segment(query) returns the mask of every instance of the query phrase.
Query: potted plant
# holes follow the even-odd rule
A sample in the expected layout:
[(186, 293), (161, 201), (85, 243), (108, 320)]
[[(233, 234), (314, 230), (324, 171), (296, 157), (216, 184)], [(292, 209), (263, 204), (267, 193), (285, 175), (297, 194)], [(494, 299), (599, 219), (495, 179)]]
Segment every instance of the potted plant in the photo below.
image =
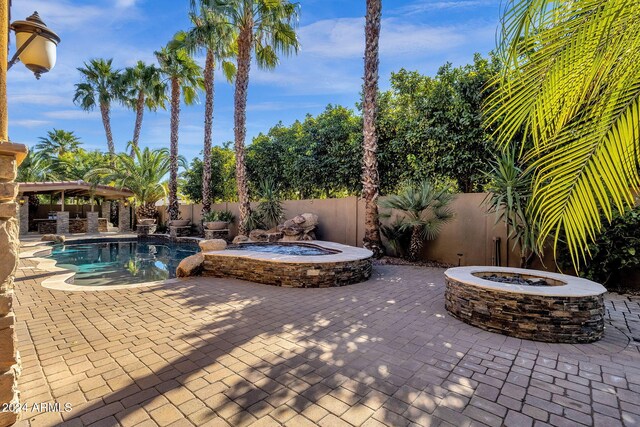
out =
[(191, 221), (190, 219), (184, 219), (180, 216), (175, 220), (169, 220), (168, 223), (169, 226), (181, 227), (185, 227), (190, 225)]
[(203, 219), (203, 223), (206, 229), (213, 230), (220, 230), (227, 229), (230, 222), (233, 222), (235, 218), (233, 214), (230, 211), (227, 210), (223, 211), (212, 211), (205, 215)]

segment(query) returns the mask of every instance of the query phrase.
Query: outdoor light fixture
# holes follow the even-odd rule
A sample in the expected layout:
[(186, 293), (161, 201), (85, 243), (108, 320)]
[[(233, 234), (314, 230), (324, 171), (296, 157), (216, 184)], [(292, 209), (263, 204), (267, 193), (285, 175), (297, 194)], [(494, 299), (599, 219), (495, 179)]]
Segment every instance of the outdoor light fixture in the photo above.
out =
[(19, 202), (20, 206), (23, 206), (25, 204), (25, 200), (24, 198), (20, 198)]
[(16, 21), (9, 26), (15, 32), (16, 38), (16, 51), (8, 64), (8, 69), (19, 60), (30, 70), (34, 73), (36, 80), (40, 78), (42, 73), (46, 73), (55, 66), (56, 60), (56, 49), (57, 45), (60, 41), (60, 37), (54, 32), (49, 29), (40, 18), (37, 12), (35, 12), (23, 21)]
[(129, 207), (129, 202), (125, 200), (124, 205), (124, 207)]

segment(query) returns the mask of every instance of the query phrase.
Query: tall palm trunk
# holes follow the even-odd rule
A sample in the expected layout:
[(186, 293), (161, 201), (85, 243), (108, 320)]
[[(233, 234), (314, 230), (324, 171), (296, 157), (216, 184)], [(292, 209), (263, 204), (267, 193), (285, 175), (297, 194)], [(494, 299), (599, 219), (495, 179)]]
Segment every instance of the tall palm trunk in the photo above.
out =
[(418, 258), (423, 247), (424, 242), (421, 231), (421, 227), (413, 227), (411, 236), (410, 240), (409, 257), (408, 257), (410, 261), (416, 261)]
[(115, 153), (115, 148), (112, 133), (110, 121), (110, 107), (108, 103), (100, 103), (100, 108), (103, 124), (105, 130), (109, 152), (112, 157)]
[(381, 257), (384, 251), (381, 241), (379, 226), (377, 201), (379, 196), (379, 179), (377, 155), (377, 143), (376, 126), (378, 79), (380, 22), (381, 16), (381, 0), (367, 0), (366, 23), (365, 32), (366, 39), (364, 73), (363, 127), (363, 196), (365, 200), (365, 234), (362, 245), (373, 251), (375, 257)]
[(240, 31), (238, 39), (237, 72), (234, 99), (235, 106), (234, 119), (235, 152), (236, 158), (236, 176), (240, 215), (238, 233), (245, 236), (249, 230), (246, 231), (245, 222), (250, 214), (250, 208), (245, 160), (245, 149), (244, 145), (246, 133), (246, 116), (247, 92), (249, 80), (250, 62), (250, 56), (253, 33), (252, 32), (253, 22), (248, 22)]
[(168, 211), (170, 220), (176, 220), (179, 216), (179, 205), (177, 195), (178, 163), (178, 135), (180, 108), (180, 83), (178, 78), (174, 77), (171, 80), (171, 98), (170, 151), (170, 168), (169, 191), (169, 202)]
[(137, 99), (136, 108), (136, 118), (135, 122), (134, 131), (130, 156), (133, 157), (134, 155), (134, 150), (138, 145), (139, 138), (141, 130), (142, 123), (145, 104), (145, 98), (144, 91), (140, 91)]
[(204, 145), (202, 187), (202, 204), (203, 202), (202, 213), (203, 216), (210, 212), (211, 204), (211, 189), (210, 185), (211, 177), (211, 160), (212, 138), (213, 113), (214, 103), (214, 84), (215, 60), (212, 49), (207, 50), (204, 74), (204, 83), (206, 96), (205, 105), (204, 138)]

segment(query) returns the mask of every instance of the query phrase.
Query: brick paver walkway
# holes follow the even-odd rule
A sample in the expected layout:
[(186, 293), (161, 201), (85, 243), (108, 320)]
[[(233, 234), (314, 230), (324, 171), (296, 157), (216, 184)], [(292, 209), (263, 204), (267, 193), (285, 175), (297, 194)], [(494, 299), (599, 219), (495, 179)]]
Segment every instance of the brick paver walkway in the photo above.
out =
[[(444, 308), (443, 270), (414, 267), (376, 266), (373, 279), (365, 283), (334, 289), (287, 289), (224, 279), (194, 279), (157, 287), (115, 291), (73, 293), (47, 290), (38, 285), (45, 273), (34, 268), (34, 262), (23, 259), (17, 280), (17, 311), (23, 370), (21, 381), (22, 399), (28, 406), (21, 423), (35, 426), (58, 425), (144, 426), (161, 425), (289, 425), (293, 426), (388, 425), (502, 425), (522, 427), (534, 425), (640, 425), (640, 356), (637, 346), (627, 337), (638, 333), (639, 303), (620, 296), (609, 297), (607, 304), (611, 323), (602, 342), (588, 345), (552, 345), (509, 338), (475, 329), (448, 316)], [(32, 408), (35, 402), (72, 404), (72, 411), (40, 413)]]

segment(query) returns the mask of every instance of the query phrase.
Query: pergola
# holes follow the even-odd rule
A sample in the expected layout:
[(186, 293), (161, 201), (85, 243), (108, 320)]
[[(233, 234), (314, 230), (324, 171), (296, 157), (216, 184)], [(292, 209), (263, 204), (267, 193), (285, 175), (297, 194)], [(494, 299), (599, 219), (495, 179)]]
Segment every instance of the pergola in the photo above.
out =
[(19, 195), (22, 196), (33, 194), (60, 194), (62, 199), (62, 209), (64, 212), (64, 197), (101, 197), (107, 200), (122, 200), (133, 196), (133, 192), (127, 189), (120, 189), (106, 185), (94, 185), (80, 180), (78, 181), (37, 182), (29, 182), (19, 183)]
[[(118, 227), (123, 231), (129, 231), (130, 213), (126, 199), (133, 196), (133, 192), (127, 189), (120, 189), (106, 185), (94, 185), (84, 181), (29, 182), (18, 183), (18, 192), (21, 206), (20, 213), (21, 233), (27, 233), (29, 221), (28, 196), (38, 194), (59, 195), (61, 199), (60, 211), (55, 212), (55, 218), (42, 218), (34, 220), (40, 222), (38, 229), (61, 234), (72, 232), (98, 232), (98, 224), (103, 221), (99, 228), (106, 228), (106, 219), (98, 219), (98, 213), (93, 212), (94, 205), (93, 200), (98, 197), (106, 201), (120, 201)], [(69, 212), (65, 212), (65, 197), (81, 197), (91, 200), (91, 212), (86, 214), (86, 218), (69, 219)]]

